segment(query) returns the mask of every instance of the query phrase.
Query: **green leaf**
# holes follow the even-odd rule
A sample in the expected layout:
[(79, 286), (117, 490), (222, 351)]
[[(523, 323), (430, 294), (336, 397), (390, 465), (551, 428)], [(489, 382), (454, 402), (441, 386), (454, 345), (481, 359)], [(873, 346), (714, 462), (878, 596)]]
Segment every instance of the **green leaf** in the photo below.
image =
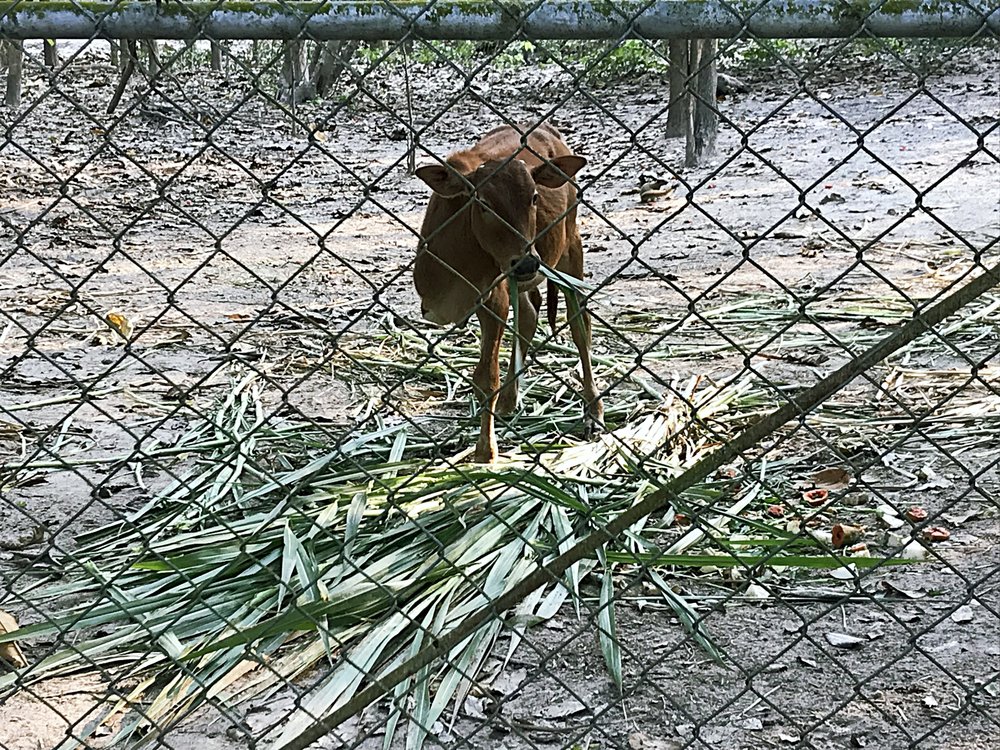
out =
[(684, 597), (674, 592), (662, 577), (654, 569), (649, 569), (647, 573), (662, 595), (672, 609), (684, 628), (695, 640), (709, 656), (720, 665), (724, 664), (722, 655), (718, 648), (708, 634), (703, 622), (704, 618), (690, 605)]
[(366, 675), (376, 671), (378, 661), (397, 635), (410, 626), (413, 616), (418, 612), (412, 611), (408, 613), (397, 612), (390, 615), (372, 629), (368, 635), (349, 650), (340, 663), (319, 685), (310, 692), (286, 724), (274, 747), (280, 748), (298, 736), (318, 718), (325, 716), (351, 698)]
[(597, 619), (599, 644), (609, 673), (620, 694), (623, 686), (623, 677), (620, 644), (617, 633), (614, 606), (614, 587), (611, 568), (606, 566), (603, 575), (599, 601), (599, 607)]
[(862, 557), (786, 555), (707, 554), (709, 553), (675, 554), (628, 552), (607, 552), (608, 562), (616, 563), (637, 564), (648, 568), (656, 566), (703, 567), (707, 566), (752, 568), (760, 566), (780, 566), (810, 569), (834, 569), (842, 567), (846, 562), (850, 562), (860, 569), (868, 569), (891, 565), (913, 564), (914, 560), (899, 558)]

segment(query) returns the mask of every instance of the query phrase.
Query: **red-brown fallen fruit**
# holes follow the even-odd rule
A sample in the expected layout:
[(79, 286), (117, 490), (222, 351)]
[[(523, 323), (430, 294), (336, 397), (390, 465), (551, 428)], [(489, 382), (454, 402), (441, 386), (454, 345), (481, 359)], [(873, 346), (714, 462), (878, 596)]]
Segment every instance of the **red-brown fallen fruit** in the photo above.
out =
[(913, 506), (906, 510), (905, 513), (906, 518), (913, 522), (920, 522), (926, 520), (928, 516), (927, 510), (919, 506)]
[(766, 511), (769, 516), (776, 518), (780, 518), (784, 516), (785, 512), (784, 506), (779, 505), (775, 504), (769, 506)]
[(835, 524), (832, 529), (832, 543), (834, 548), (843, 548), (844, 546), (853, 544), (859, 541), (864, 535), (865, 530), (864, 527), (841, 524)]
[(924, 530), (923, 534), (924, 540), (931, 542), (940, 542), (947, 541), (950, 537), (950, 532), (946, 529), (942, 527), (930, 527)]
[(830, 493), (824, 489), (814, 489), (803, 493), (802, 497), (805, 503), (812, 507), (818, 507), (826, 503)]
[(735, 479), (739, 474), (739, 470), (734, 466), (728, 465), (719, 468), (716, 472), (716, 476), (721, 479)]

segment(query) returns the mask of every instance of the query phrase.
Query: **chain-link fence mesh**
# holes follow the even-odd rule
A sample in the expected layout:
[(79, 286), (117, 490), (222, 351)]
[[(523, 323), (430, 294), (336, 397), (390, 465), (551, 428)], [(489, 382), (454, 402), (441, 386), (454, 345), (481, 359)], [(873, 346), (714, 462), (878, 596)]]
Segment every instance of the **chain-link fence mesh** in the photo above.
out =
[[(997, 246), (1000, 235), (1000, 55), (996, 3), (953, 3), (931, 9), (929, 36), (955, 36), (947, 15), (958, 12), (973, 29), (952, 40), (884, 37), (921, 4), (833, 4), (825, 11), (852, 29), (828, 39), (769, 39), (755, 33), (758, 16), (805, 28), (816, 16), (774, 3), (717, 4), (740, 21), (732, 37), (697, 41), (646, 38), (642, 18), (686, 4), (694, 40), (712, 21), (692, 3), (373, 3), (367, 10), (406, 21), (391, 41), (309, 32), (308, 18), (331, 12), (329, 3), (280, 3), (303, 24), (296, 38), (265, 40), (249, 5), (171, 2), (156, 4), (0, 4), (7, 106), (0, 111), (0, 572), (0, 749), (78, 746), (452, 748), (988, 748), (1000, 743), (1000, 548)], [(98, 20), (126, 10), (141, 19), (187, 19), (202, 31), (186, 41), (89, 39), (24, 40), (12, 31), (44, 5)], [(582, 26), (558, 41), (531, 34), (533, 18), (583, 4), (625, 30), (618, 39), (589, 39)], [(419, 24), (461, 22), (499, 36), (440, 41)], [(212, 39), (208, 17), (224, 8), (246, 39)]]

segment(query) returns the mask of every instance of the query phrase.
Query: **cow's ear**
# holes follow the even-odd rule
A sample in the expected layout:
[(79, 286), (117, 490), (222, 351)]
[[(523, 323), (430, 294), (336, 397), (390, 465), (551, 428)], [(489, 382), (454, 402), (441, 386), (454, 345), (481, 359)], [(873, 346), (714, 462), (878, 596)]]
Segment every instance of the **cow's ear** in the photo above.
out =
[(552, 158), (534, 169), (532, 175), (536, 184), (550, 188), (556, 188), (560, 187), (577, 174), (587, 163), (585, 158), (574, 154), (569, 154)]
[(420, 167), (416, 169), (416, 176), (424, 182), (436, 193), (446, 198), (450, 198), (469, 194), (468, 182), (456, 171), (446, 166), (438, 164), (433, 164)]

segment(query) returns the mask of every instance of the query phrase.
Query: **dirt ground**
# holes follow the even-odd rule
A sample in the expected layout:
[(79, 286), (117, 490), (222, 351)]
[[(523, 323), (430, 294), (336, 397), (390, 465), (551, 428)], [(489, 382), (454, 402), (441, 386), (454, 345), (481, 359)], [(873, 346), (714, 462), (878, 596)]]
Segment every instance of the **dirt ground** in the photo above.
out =
[[(155, 96), (127, 96), (115, 116), (103, 114), (115, 80), (103, 46), (83, 47), (52, 82), (32, 68), (20, 112), (0, 114), (0, 438), (0, 457), (9, 471), (0, 490), (0, 573), (11, 591), (31, 580), (33, 561), (45, 544), (71, 550), (76, 534), (111, 521), (149, 497), (128, 468), (108, 464), (153, 437), (168, 444), (186, 424), (178, 398), (205, 409), (227, 384), (230, 363), (250, 363), (274, 384), (273, 409), (347, 425), (380, 390), (358, 393), (332, 375), (326, 362), (342, 337), (388, 315), (416, 322), (419, 312), (409, 273), (427, 190), (406, 169), (408, 111), (398, 64), (364, 77), (363, 92), (342, 108), (331, 102), (303, 104), (297, 115), (316, 131), (311, 138), (260, 95), (248, 94), (244, 78), (183, 69)], [(585, 156), (582, 226), (590, 280), (602, 288), (590, 305), (606, 338), (594, 337), (598, 353), (652, 339), (621, 324), (630, 317), (689, 318), (702, 353), (668, 359), (651, 355), (692, 341), (679, 333), (636, 365), (659, 383), (677, 373), (724, 379), (746, 369), (762, 382), (808, 383), (846, 360), (845, 348), (824, 332), (852, 333), (867, 325), (862, 316), (815, 329), (812, 347), (788, 346), (779, 329), (745, 361), (700, 314), (741, 298), (822, 300), (831, 306), (866, 304), (872, 318), (956, 282), (974, 259), (995, 263), (1000, 224), (1000, 59), (996, 46), (946, 51), (924, 80), (915, 54), (835, 54), (797, 86), (793, 69), (772, 63), (729, 65), (751, 90), (722, 99), (718, 158), (696, 169), (683, 168), (684, 144), (663, 136), (664, 85), (657, 75), (632, 76), (610, 85), (578, 83), (556, 66), (487, 67), (468, 88), (453, 69), (419, 63), (412, 69), (413, 120), (421, 130), (419, 148), (442, 156), (503, 121), (553, 120), (574, 149)], [(627, 586), (618, 620), (625, 662), (625, 692), (619, 697), (604, 668), (592, 618), (566, 610), (538, 628), (506, 667), (491, 661), (492, 688), (466, 700), (456, 719), (431, 728), (430, 747), (459, 748), (904, 748), (985, 749), (1000, 745), (1000, 479), (998, 469), (997, 317), (984, 316), (982, 334), (901, 363), (916, 372), (967, 373), (942, 390), (983, 415), (975, 435), (918, 431), (864, 474), (866, 490), (905, 508), (917, 501), (952, 531), (926, 564), (882, 570), (857, 582), (772, 571), (756, 582), (781, 593), (761, 600), (745, 594), (747, 581), (720, 579), (700, 600), (705, 624), (730, 660), (716, 665), (682, 630), (673, 614)], [(106, 694), (102, 676), (86, 675), (39, 683), (0, 703), (0, 750), (55, 748)], [(293, 690), (226, 715), (209, 707), (161, 739), (171, 748), (244, 748), (294, 707)], [(819, 447), (805, 459), (794, 443), (763, 446), (771, 459), (798, 457), (787, 473), (825, 466), (854, 429), (839, 422), (795, 439)], [(364, 748), (381, 747), (386, 711), (377, 705), (344, 731)], [(654, 202), (639, 202), (643, 174), (678, 186)], [(882, 407), (868, 385), (844, 403), (860, 413)], [(134, 329), (129, 347), (101, 320), (113, 312)], [(27, 624), (39, 616), (11, 595), (0, 604)], [(830, 645), (831, 632), (857, 636), (850, 649)], [(387, 383), (384, 410), (404, 408)]]

